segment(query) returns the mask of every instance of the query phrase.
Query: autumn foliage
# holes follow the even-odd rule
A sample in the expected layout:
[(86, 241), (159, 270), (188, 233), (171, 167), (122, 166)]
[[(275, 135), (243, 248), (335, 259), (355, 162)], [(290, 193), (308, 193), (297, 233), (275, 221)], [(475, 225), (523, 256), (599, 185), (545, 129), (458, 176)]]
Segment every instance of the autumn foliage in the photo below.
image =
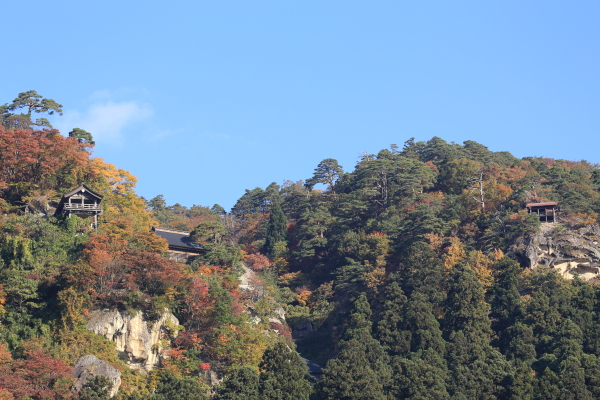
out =
[(74, 138), (65, 137), (55, 130), (35, 130), (19, 129), (9, 130), (0, 126), (0, 189), (2, 193), (2, 197), (12, 202), (20, 201), (34, 191), (52, 193), (94, 177), (94, 173), (89, 167), (89, 156), (87, 144), (80, 143)]
[[(0, 394), (4, 394), (5, 398), (11, 398), (20, 399), (24, 397), (30, 397), (34, 399), (60, 399), (71, 398), (71, 388), (73, 380), (70, 375), (71, 369), (64, 361), (55, 359), (42, 349), (30, 343), (26, 345), (25, 358), (21, 360), (15, 360), (4, 344), (0, 342)], [(7, 392), (14, 396), (9, 397)]]

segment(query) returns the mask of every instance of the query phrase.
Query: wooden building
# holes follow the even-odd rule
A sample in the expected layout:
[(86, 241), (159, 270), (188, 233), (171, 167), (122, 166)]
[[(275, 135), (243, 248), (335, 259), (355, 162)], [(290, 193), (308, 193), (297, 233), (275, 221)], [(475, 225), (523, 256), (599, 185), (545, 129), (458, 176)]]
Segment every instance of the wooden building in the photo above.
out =
[(556, 213), (558, 209), (558, 204), (555, 202), (546, 202), (542, 203), (530, 203), (526, 205), (526, 207), (529, 213), (534, 213), (539, 216), (540, 222), (544, 222), (555, 223), (557, 219), (556, 218)]
[(98, 215), (102, 215), (102, 208), (101, 203), (103, 196), (94, 191), (84, 184), (82, 184), (64, 195), (63, 196), (55, 211), (55, 215), (76, 215), (82, 218), (93, 218), (92, 228), (97, 229), (97, 219)]
[(197, 256), (206, 251), (201, 245), (191, 240), (189, 236), (189, 232), (165, 228), (152, 227), (151, 231), (166, 240), (168, 244), (168, 252), (171, 259), (181, 262), (189, 263), (194, 260)]

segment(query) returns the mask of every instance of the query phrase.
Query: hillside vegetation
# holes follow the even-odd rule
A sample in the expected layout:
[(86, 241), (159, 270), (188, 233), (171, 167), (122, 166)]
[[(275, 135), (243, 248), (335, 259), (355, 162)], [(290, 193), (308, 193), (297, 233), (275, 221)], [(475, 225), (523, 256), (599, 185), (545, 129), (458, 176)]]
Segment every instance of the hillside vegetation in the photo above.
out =
[[(394, 145), (375, 154), (364, 154), (349, 173), (333, 159), (324, 159), (307, 180), (246, 190), (229, 213), (221, 207), (167, 205), (162, 195), (146, 200), (135, 194), (136, 177), (90, 154), (94, 144), (92, 134), (77, 128), (64, 137), (43, 119), (32, 120), (32, 113), (62, 112), (62, 106), (30, 90), (0, 109), (0, 358), (0, 398), (19, 399), (107, 398), (107, 380), (90, 379), (80, 392), (73, 392), (72, 365), (82, 356), (93, 355), (120, 370), (122, 383), (116, 396), (122, 399), (413, 399), (600, 399), (600, 291), (594, 280), (565, 279), (552, 268), (532, 265), (521, 244), (541, 231), (539, 218), (525, 209), (527, 203), (554, 201), (559, 203), (558, 224), (543, 226), (547, 236), (564, 237), (566, 232), (586, 236), (597, 223), (600, 210), (600, 169), (591, 163), (532, 157), (519, 159), (506, 152), (493, 152), (478, 142), (449, 143), (437, 137), (425, 142), (406, 141), (402, 148)], [(107, 310), (155, 322), (172, 312), (179, 325), (167, 324), (153, 349), (162, 361), (156, 368), (141, 370), (110, 340), (87, 329), (90, 316)], [(82, 182), (105, 197), (97, 233), (85, 219), (54, 216), (50, 205)], [(151, 225), (187, 231), (206, 251), (188, 265), (168, 259), (166, 241), (150, 232)], [(322, 378), (311, 386), (297, 352), (325, 366)], [(245, 271), (242, 265), (255, 272), (241, 289), (239, 278)]]

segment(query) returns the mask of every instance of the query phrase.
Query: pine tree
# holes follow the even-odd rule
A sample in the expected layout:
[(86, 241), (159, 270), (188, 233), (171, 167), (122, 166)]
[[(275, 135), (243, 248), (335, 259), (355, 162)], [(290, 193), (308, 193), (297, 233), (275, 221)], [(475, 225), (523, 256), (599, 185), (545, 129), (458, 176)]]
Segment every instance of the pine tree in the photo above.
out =
[(88, 379), (82, 387), (80, 393), (74, 398), (77, 400), (106, 400), (110, 399), (110, 392), (113, 386), (113, 384), (110, 379), (103, 375), (97, 375)]
[(491, 334), (490, 321), (488, 316), (489, 312), (489, 307), (485, 301), (483, 288), (480, 282), (476, 276), (472, 271), (461, 264), (457, 264), (449, 274), (447, 286), (448, 294), (445, 303), (445, 315), (443, 321), (445, 334), (449, 336), (451, 332), (463, 331), (468, 340), (477, 342), (477, 345), (481, 346), (488, 345)]
[(323, 376), (318, 388), (318, 393), (323, 400), (387, 400), (386, 387), (390, 379), (391, 371), (387, 355), (378, 341), (372, 337), (371, 331), (372, 327), (371, 319), (372, 315), (366, 296), (361, 295), (355, 303), (350, 322), (339, 344), (340, 351), (337, 357), (329, 361), (323, 372)]
[(530, 364), (535, 361), (536, 356), (535, 345), (534, 346), (535, 340), (531, 326), (518, 322), (517, 322), (506, 330), (506, 337), (511, 338), (509, 343), (503, 350), (509, 360), (515, 360), (521, 362), (526, 362)]
[(498, 345), (501, 349), (505, 347), (512, 337), (507, 335), (507, 328), (513, 325), (515, 322), (523, 313), (520, 295), (518, 289), (518, 278), (520, 271), (519, 264), (505, 256), (498, 262), (494, 266), (495, 274), (495, 282), (489, 293), (489, 303), (491, 308), (490, 319), (493, 321), (492, 328), (500, 338)]
[(444, 359), (439, 354), (432, 350), (428, 350), (410, 354), (408, 358), (397, 356), (393, 358), (392, 365), (394, 372), (390, 389), (390, 398), (397, 399), (417, 399), (421, 400), (432, 399), (449, 399), (450, 397), (446, 389), (446, 382), (448, 373)]
[(182, 400), (205, 400), (208, 398), (199, 382), (197, 378), (190, 377), (178, 378), (169, 371), (162, 372), (161, 380), (157, 386), (156, 392), (151, 396), (151, 400), (168, 400), (176, 398)]
[(216, 400), (259, 400), (259, 375), (250, 367), (243, 366), (233, 370), (220, 385), (214, 398)]
[(282, 210), (278, 201), (273, 201), (267, 228), (266, 239), (264, 247), (265, 253), (271, 256), (273, 255), (273, 249), (277, 243), (286, 241), (287, 233), (287, 220)]
[(377, 337), (384, 348), (390, 355), (407, 355), (410, 351), (410, 337), (407, 333), (398, 329), (404, 313), (404, 307), (407, 299), (396, 280), (392, 280), (385, 289), (385, 299), (380, 319), (377, 325)]
[(550, 368), (546, 367), (538, 381), (535, 398), (541, 400), (555, 400), (560, 398), (561, 390), (559, 386), (559, 378)]
[(515, 369), (509, 388), (509, 398), (512, 400), (533, 400), (535, 395), (535, 383), (536, 385), (535, 373), (527, 362), (517, 362), (517, 366)]
[(559, 373), (561, 384), (560, 400), (592, 400), (592, 395), (587, 389), (585, 383), (585, 372), (581, 365), (580, 360), (576, 357), (570, 356), (560, 364), (560, 369)]
[(440, 260), (427, 243), (421, 242), (415, 242), (409, 246), (402, 256), (402, 268), (401, 272), (404, 279), (404, 283), (403, 290), (408, 297), (414, 292), (422, 293), (426, 295), (429, 302), (436, 306), (444, 299), (444, 294), (441, 289), (441, 285), (443, 277), (443, 272)]
[(378, 324), (378, 336), (383, 346), (392, 356), (391, 366), (393, 371), (393, 375), (390, 386), (390, 394), (391, 398), (425, 399), (429, 398), (444, 399), (449, 397), (445, 387), (448, 372), (443, 357), (445, 350), (445, 343), (431, 304), (426, 294), (415, 291), (408, 302), (397, 282), (393, 280), (386, 289), (381, 319)]
[(434, 313), (433, 305), (427, 301), (427, 296), (422, 293), (413, 293), (410, 300), (406, 306), (406, 311), (400, 326), (408, 337), (410, 334), (410, 352), (414, 352), (430, 350), (443, 357), (445, 350), (445, 342), (442, 337), (439, 323)]
[(307, 373), (307, 367), (296, 351), (292, 350), (286, 343), (278, 342), (274, 347), (266, 350), (259, 367), (261, 371), (259, 391), (260, 391), (260, 398), (276, 400), (299, 400), (308, 399), (311, 393), (311, 389), (310, 384), (305, 377)]
[(448, 391), (453, 397), (460, 396), (471, 399), (482, 399), (501, 396), (505, 396), (511, 367), (502, 354), (490, 346), (491, 333), (490, 322), (488, 316), (489, 308), (484, 299), (483, 287), (473, 272), (458, 263), (449, 275), (444, 323), (445, 330), (449, 338), (446, 358), (449, 370)]

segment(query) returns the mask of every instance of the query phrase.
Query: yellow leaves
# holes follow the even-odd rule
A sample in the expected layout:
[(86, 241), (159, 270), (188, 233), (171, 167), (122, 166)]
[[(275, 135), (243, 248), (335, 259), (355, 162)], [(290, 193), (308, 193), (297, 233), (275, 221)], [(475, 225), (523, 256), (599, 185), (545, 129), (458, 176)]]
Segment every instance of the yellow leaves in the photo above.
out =
[(431, 232), (429, 233), (424, 235), (425, 238), (428, 242), (431, 249), (439, 253), (439, 251), (442, 247), (444, 241), (444, 237), (435, 233)]
[(181, 294), (177, 289), (173, 287), (170, 287), (165, 290), (165, 297), (170, 301), (172, 301), (179, 297)]
[(378, 293), (378, 288), (385, 283), (386, 270), (382, 267), (377, 267), (372, 270), (363, 274), (363, 278), (367, 286), (375, 292)]
[(492, 268), (493, 264), (504, 256), (503, 252), (499, 249), (495, 249), (491, 254), (487, 255), (478, 250), (471, 251), (467, 254), (465, 245), (456, 237), (450, 238), (450, 245), (447, 247), (446, 252), (442, 257), (444, 263), (444, 267), (448, 270), (452, 269), (457, 263), (465, 263), (467, 267), (473, 271), (486, 290), (493, 284), (493, 275)]
[(279, 284), (285, 286), (289, 286), (293, 284), (297, 284), (305, 279), (301, 271), (297, 271), (297, 272), (290, 273), (286, 273), (280, 276), (278, 279)]
[(296, 296), (296, 301), (303, 306), (307, 306), (310, 301), (311, 301), (312, 293), (310, 290), (304, 290)]
[(116, 193), (122, 195), (135, 193), (134, 187), (135, 188), (137, 181), (136, 177), (128, 171), (118, 168), (114, 165), (106, 162), (101, 158), (94, 158), (92, 161), (92, 168), (95, 173), (105, 178), (111, 190)]
[(467, 262), (467, 267), (474, 271), (480, 281), (486, 290), (488, 288), (493, 284), (492, 266), (496, 260), (493, 253), (491, 258), (487, 256), (480, 251), (476, 250), (469, 253), (469, 258)]
[(204, 276), (208, 276), (212, 275), (213, 271), (211, 268), (205, 265), (201, 265), (203, 266), (198, 267), (198, 274)]
[(466, 259), (465, 246), (458, 237), (454, 237), (450, 239), (450, 245), (447, 249), (446, 253), (442, 256), (444, 267), (448, 270), (452, 269), (456, 263), (462, 262)]
[(4, 286), (0, 285), (0, 319), (6, 312), (4, 305), (6, 302), (6, 293), (3, 289), (3, 287)]

